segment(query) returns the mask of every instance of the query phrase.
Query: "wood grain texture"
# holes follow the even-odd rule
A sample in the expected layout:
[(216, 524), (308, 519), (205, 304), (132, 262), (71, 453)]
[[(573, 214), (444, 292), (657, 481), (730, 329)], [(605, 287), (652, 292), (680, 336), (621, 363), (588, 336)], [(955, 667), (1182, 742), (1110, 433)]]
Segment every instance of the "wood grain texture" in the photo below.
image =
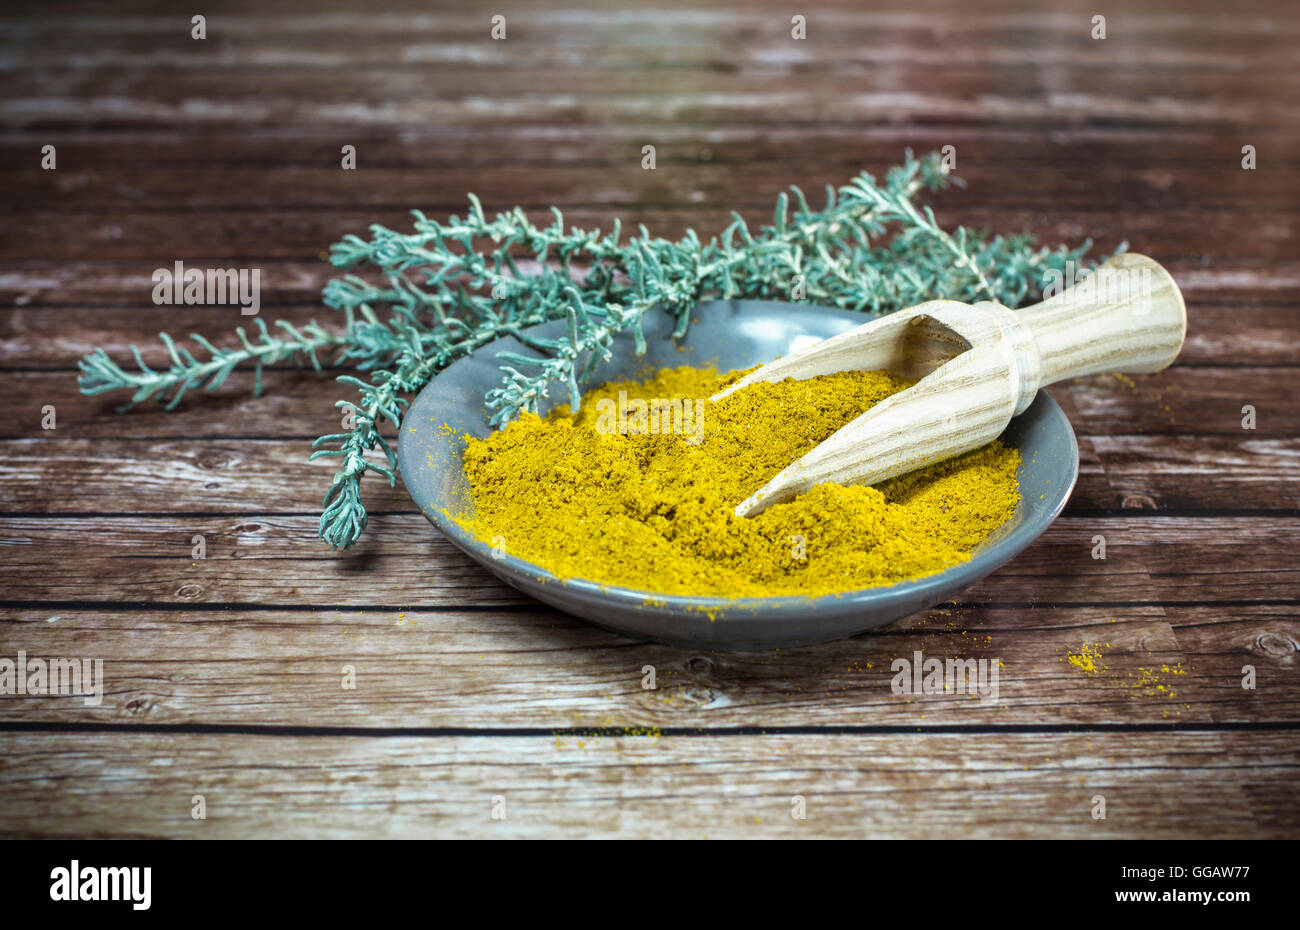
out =
[[(1299, 837), (1300, 568), (1300, 404), (1294, 387), (1300, 362), (1300, 81), (1294, 70), (1300, 15), (1281, 0), (1156, 0), (1103, 12), (1087, 1), (875, 4), (825, 0), (807, 8), (808, 40), (791, 40), (788, 4), (671, 1), (615, 8), (585, 0), (523, 0), (510, 6), (508, 41), (490, 40), (488, 13), (468, 5), (396, 0), (359, 12), (341, 0), (268, 8), (251, 0), (222, 2), (202, 43), (165, 0), (60, 5), (14, 0), (0, 15), (0, 409), (0, 655), (102, 658), (106, 689), (99, 706), (72, 696), (0, 696), (0, 836), (64, 836)], [(330, 243), (375, 223), (407, 228), (410, 208), (462, 213), (470, 190), (490, 209), (563, 207), (568, 224), (607, 228), (616, 217), (669, 237), (722, 230), (733, 212), (767, 223), (776, 193), (793, 182), (809, 192), (950, 144), (967, 187), (933, 195), (939, 221), (1146, 253), (1168, 268), (1187, 300), (1188, 338), (1176, 365), (1154, 376), (1080, 378), (1051, 388), (1080, 436), (1081, 476), (1066, 514), (1023, 555), (952, 602), (843, 643), (766, 653), (699, 653), (624, 640), (527, 600), (438, 539), (401, 488), (369, 481), (370, 528), (353, 551), (336, 553), (316, 540), (316, 516), (330, 467), (305, 461), (311, 439), (336, 427), (334, 373), (267, 372), (267, 396), (254, 400), (246, 372), (170, 414), (76, 393), (75, 360), (96, 346), (162, 363), (157, 331), (221, 336), (243, 323), (225, 308), (154, 307), (149, 274), (167, 263), (262, 268), (262, 317), (331, 321), (318, 297), (334, 271), (323, 259)], [(1000, 700), (892, 693), (890, 663), (915, 653), (1000, 660)], [(1090, 675), (1067, 661), (1090, 643), (1105, 667)], [(341, 145), (357, 146), (359, 171), (339, 170)], [(58, 170), (40, 169), (41, 146), (57, 146)], [(1096, 12), (1109, 17), (1105, 41), (1088, 36)], [(193, 794), (207, 798), (208, 820), (190, 820)], [(791, 796), (807, 798), (808, 820), (791, 820)], [(657, 170), (639, 167), (645, 143), (657, 145)], [(1094, 795), (1107, 796), (1107, 820), (1090, 817)], [(495, 795), (506, 797), (507, 820), (490, 819)], [(342, 665), (357, 669), (357, 688), (341, 688)], [(1245, 144), (1256, 146), (1257, 168), (1240, 167)], [(44, 406), (57, 408), (57, 429), (41, 428)]]
[[(135, 260), (123, 263), (114, 258), (80, 259), (73, 265), (57, 258), (60, 249), (72, 249), (68, 257), (85, 255), (87, 244), (67, 238), (79, 230), (100, 228), (85, 216), (67, 215), (74, 228), (70, 233), (66, 224), (48, 218), (50, 235), (42, 242), (34, 231), (18, 253), (22, 258), (4, 261), (0, 284), (0, 305), (18, 307), (147, 307), (149, 313), (161, 312), (150, 303), (150, 275), (160, 260), (186, 249), (195, 224), (192, 217), (152, 214), (139, 238), (122, 226), (120, 216), (106, 222), (94, 240), (96, 252), (124, 248)], [(1191, 257), (1164, 261), (1192, 305), (1199, 298), (1236, 303), (1262, 301), (1294, 307), (1296, 290), (1300, 285), (1300, 264), (1280, 257), (1264, 258), (1257, 253), (1243, 257), (1225, 256), (1210, 269), (1194, 256), (1214, 247), (1214, 230), (1200, 231), (1195, 217), (1183, 219), (1192, 225), (1180, 228), (1179, 234), (1196, 236)], [(312, 303), (319, 307), (320, 290), (336, 272), (323, 260), (327, 244), (380, 218), (372, 214), (332, 230), (320, 228), (319, 214), (315, 218), (287, 216), (282, 224), (294, 235), (316, 236), (298, 255), (311, 255), (310, 260), (269, 259), (259, 254), (256, 264), (263, 269), (263, 309), (281, 305)], [(198, 232), (213, 239), (201, 253), (208, 262), (246, 253), (247, 242), (219, 240), (204, 223)], [(256, 215), (243, 218), (243, 235), (250, 235), (265, 219)], [(402, 212), (386, 219), (399, 227), (410, 220), (409, 214)], [(164, 253), (157, 247), (158, 240), (173, 243)], [(47, 258), (28, 258), (36, 248)], [(39, 226), (43, 216), (35, 215), (31, 222)], [(280, 239), (267, 248), (281, 250)], [(1077, 225), (1063, 236), (1078, 234)], [(694, 215), (684, 206), (682, 216)], [(1195, 313), (1190, 322), (1195, 335)], [(160, 231), (170, 238), (156, 239)]]
[[(825, 646), (750, 653), (708, 654), (627, 640), (527, 602), (510, 612), (409, 607), (221, 611), (43, 606), (0, 609), (5, 637), (30, 653), (94, 657), (104, 661), (103, 702), (91, 706), (75, 695), (13, 699), (9, 719), (38, 723), (422, 728), (499, 730), (526, 727), (561, 730), (588, 728), (652, 729), (950, 725), (1020, 727), (1129, 723), (1181, 725), (1299, 720), (1300, 682), (1293, 673), (1300, 627), (1289, 605), (1188, 608), (1156, 606), (1012, 607), (947, 605), (915, 615), (877, 634)], [(983, 701), (964, 694), (895, 695), (893, 661), (920, 649), (926, 654), (997, 660), (1000, 668), (997, 701)], [(1102, 652), (1104, 669), (1088, 673), (1069, 662), (1087, 644)], [(1242, 689), (1242, 667), (1257, 666), (1258, 688)], [(341, 688), (343, 665), (356, 668), (356, 688)], [(647, 664), (655, 669), (654, 689), (643, 686)]]
[[(202, 430), (204, 435), (258, 435), (267, 438), (315, 436), (336, 421), (333, 404), (343, 394), (333, 378), (340, 372), (271, 371), (266, 374), (264, 397), (254, 398), (252, 372), (236, 372), (218, 392), (188, 394), (173, 415), (152, 404), (141, 405), (124, 416), (110, 416), (126, 399), (114, 393), (85, 398), (76, 389), (76, 371), (34, 372), (22, 367), (10, 372), (0, 369), (0, 386), (20, 388), (19, 402), (0, 412), (0, 438), (89, 439), (114, 437), (126, 440), (152, 437), (197, 438), (194, 424), (217, 408), (227, 414)], [(1255, 440), (1287, 441), (1300, 431), (1300, 401), (1278, 365), (1177, 366), (1155, 375), (1123, 377), (1102, 376), (1054, 385), (1049, 392), (1069, 412), (1076, 434), (1083, 436), (1141, 435), (1152, 438), (1180, 436), (1248, 445)], [(42, 428), (41, 407), (53, 403), (59, 412), (54, 431)], [(1255, 406), (1257, 414), (1253, 428), (1243, 428), (1243, 405)], [(270, 404), (275, 413), (263, 411)]]
[[(69, 362), (100, 346), (117, 358), (126, 359), (131, 344), (137, 345), (148, 364), (165, 364), (166, 352), (156, 335), (163, 329), (177, 336), (196, 331), (219, 339), (231, 337), (233, 316), (227, 307), (156, 307), (148, 303), (131, 306), (28, 306), (10, 309), (0, 316), (0, 349), (5, 365), (69, 371)], [(1253, 367), (1297, 365), (1300, 361), (1300, 343), (1289, 338), (1300, 329), (1300, 301), (1255, 299), (1245, 296), (1228, 304), (1199, 294), (1192, 302), (1192, 326), (1176, 366)], [(262, 309), (267, 318), (284, 319), (297, 326), (314, 319), (327, 325), (337, 322), (337, 314), (317, 302), (280, 304)], [(53, 378), (38, 391), (58, 390), (58, 381)], [(1113, 380), (1093, 383), (1114, 384)]]
[[(7, 482), (0, 504), (6, 513), (85, 513), (89, 501), (100, 500), (106, 512), (312, 513), (319, 506), (317, 483), (329, 474), (326, 466), (306, 461), (312, 439), (332, 425), (327, 421), (305, 422), (291, 439), (267, 438), (284, 428), (273, 420), (276, 413), (316, 393), (323, 399), (317, 410), (327, 410), (327, 391), (280, 394), (264, 401), (243, 396), (208, 402), (208, 410), (228, 416), (208, 437), (194, 436), (194, 426), (179, 417), (157, 414), (139, 419), (135, 437), (113, 438), (112, 420), (96, 420), (104, 435), (89, 439), (49, 440), (37, 438), (0, 441), (0, 472)], [(1102, 514), (1131, 511), (1295, 512), (1297, 475), (1292, 467), (1298, 440), (1266, 437), (1244, 440), (1176, 434), (1162, 436), (1124, 435), (1084, 438), (1080, 479), (1067, 507), (1067, 514)], [(415, 513), (399, 479), (396, 489), (379, 480), (365, 486), (365, 498), (374, 511)], [(19, 431), (36, 433), (40, 408), (22, 412)], [(156, 423), (158, 436), (148, 435)], [(55, 405), (63, 417), (67, 408)]]
[[(849, 838), (1174, 837), (1290, 837), (1300, 826), (1293, 801), (1300, 760), (1293, 732), (1007, 734), (991, 740), (986, 734), (797, 735), (681, 737), (485, 736), (404, 737), (20, 732), (0, 735), (0, 789), (12, 802), (0, 814), (0, 833), (11, 836), (342, 837), (644, 836), (698, 838), (833, 836)], [(1097, 794), (1107, 798), (1107, 819), (1091, 819)], [(190, 818), (196, 794), (206, 801), (206, 820)], [(806, 820), (791, 817), (795, 796), (805, 798)], [(505, 820), (492, 820), (494, 798), (504, 798)], [(31, 779), (31, 771), (49, 772), (49, 780)]]
[[(141, 604), (417, 606), (452, 607), (461, 604), (518, 604), (524, 597), (473, 564), (416, 513), (371, 513), (375, 529), (345, 555), (332, 551), (318, 540), (315, 515), (190, 513), (92, 514), (9, 516), (0, 518), (0, 535), (8, 564), (23, 572), (22, 584), (10, 590), (11, 600), (26, 604), (44, 600)], [(1179, 602), (1288, 602), (1300, 600), (1300, 571), (1290, 553), (1300, 541), (1300, 517), (1162, 517), (1153, 515), (1127, 519), (1061, 517), (1034, 546), (963, 593), (963, 603), (1066, 604), (1080, 605)], [(192, 557), (195, 535), (204, 536), (207, 558)], [(1098, 535), (1105, 538), (1105, 559), (1093, 558)]]

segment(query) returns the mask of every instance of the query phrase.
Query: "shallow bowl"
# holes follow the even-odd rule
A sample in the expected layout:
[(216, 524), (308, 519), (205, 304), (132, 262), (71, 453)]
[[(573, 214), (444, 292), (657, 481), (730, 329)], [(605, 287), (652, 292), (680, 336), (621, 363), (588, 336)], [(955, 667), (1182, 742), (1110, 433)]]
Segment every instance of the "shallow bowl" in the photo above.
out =
[[(664, 595), (577, 579), (562, 580), (543, 568), (494, 550), (443, 515), (473, 511), (462, 467), (463, 433), (484, 437), (491, 431), (483, 402), (484, 392), (500, 384), (499, 351), (529, 352), (517, 339), (506, 338), (487, 345), (444, 370), (419, 393), (403, 420), (398, 447), (399, 466), (407, 489), (426, 517), (464, 552), (496, 576), (534, 598), (601, 627), (634, 638), (694, 648), (755, 649), (811, 644), (846, 637), (889, 623), (954, 597), (1026, 549), (1061, 512), (1076, 481), (1079, 463), (1077, 442), (1067, 417), (1051, 397), (1041, 390), (1029, 408), (1011, 421), (1000, 440), (1020, 451), (1019, 481), (1021, 500), (1014, 516), (986, 540), (966, 562), (917, 580), (823, 596), (728, 599)], [(671, 339), (672, 319), (662, 311), (646, 315), (646, 353), (638, 358), (630, 334), (613, 342), (611, 359), (598, 370), (600, 381), (639, 377), (661, 367), (713, 365), (723, 372), (767, 362), (809, 342), (835, 335), (864, 321), (862, 314), (836, 309), (744, 300), (707, 302), (696, 306), (688, 334), (681, 340)], [(538, 336), (562, 335), (567, 324), (561, 320), (534, 328)], [(563, 386), (551, 390), (558, 403), (568, 403)]]

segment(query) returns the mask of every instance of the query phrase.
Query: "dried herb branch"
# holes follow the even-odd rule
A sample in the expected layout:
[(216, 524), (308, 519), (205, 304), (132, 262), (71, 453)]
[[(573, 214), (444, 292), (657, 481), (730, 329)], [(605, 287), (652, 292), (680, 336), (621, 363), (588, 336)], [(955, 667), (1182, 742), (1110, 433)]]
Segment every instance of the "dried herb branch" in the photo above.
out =
[(321, 369), (318, 353), (346, 345), (345, 336), (320, 327), (313, 321), (299, 331), (286, 321), (278, 321), (275, 326), (286, 333), (285, 337), (274, 336), (262, 320), (257, 319), (258, 336), (251, 341), (243, 327), (235, 329), (240, 348), (220, 350), (199, 334), (189, 336), (208, 357), (202, 362), (165, 332), (159, 335), (173, 363), (167, 370), (158, 371), (148, 366), (135, 346), (130, 347), (137, 366), (134, 372), (124, 369), (112, 360), (103, 349), (96, 349), (79, 360), (79, 387), (83, 394), (94, 395), (112, 390), (129, 389), (134, 391), (128, 402), (119, 409), (124, 410), (151, 398), (166, 402), (165, 409), (174, 410), (190, 387), (212, 390), (220, 387), (235, 368), (250, 361), (255, 363), (254, 395), (261, 396), (263, 366), (291, 359), (310, 362), (317, 371)]
[[(292, 360), (322, 369), (321, 357), (368, 374), (369, 381), (347, 374), (337, 378), (357, 390), (359, 399), (339, 401), (346, 430), (317, 438), (311, 458), (338, 457), (341, 465), (325, 495), (319, 535), (334, 547), (349, 547), (368, 522), (359, 486), (367, 471), (396, 482), (396, 454), (379, 425), (399, 425), (408, 397), (448, 364), (503, 336), (514, 336), (528, 351), (501, 353), (503, 382), (484, 397), (495, 425), (543, 404), (552, 385), (564, 385), (573, 406), (619, 334), (629, 332), (642, 350), (644, 315), (659, 307), (674, 316), (676, 336), (685, 334), (694, 304), (711, 298), (772, 298), (838, 306), (878, 315), (938, 297), (965, 301), (994, 300), (1013, 307), (1039, 294), (1050, 272), (1064, 275), (1066, 261), (1081, 266), (1091, 243), (1072, 249), (1040, 249), (1029, 235), (996, 237), (963, 228), (947, 233), (915, 197), (953, 183), (934, 154), (918, 160), (910, 155), (880, 182), (865, 173), (837, 189), (828, 186), (825, 207), (814, 211), (798, 187), (779, 195), (772, 222), (754, 232), (739, 214), (717, 237), (703, 242), (692, 229), (676, 243), (653, 237), (643, 226), (626, 239), (617, 220), (609, 232), (565, 227), (561, 211), (553, 209), (550, 224), (536, 226), (519, 207), (489, 219), (473, 194), (468, 214), (440, 223), (417, 211), (410, 234), (372, 226), (369, 239), (351, 235), (332, 247), (330, 261), (343, 271), (369, 269), (378, 282), (350, 273), (328, 283), (322, 299), (345, 316), (341, 333), (311, 323), (300, 331), (281, 321), (275, 334), (259, 321), (255, 340), (237, 330), (238, 348), (219, 349), (198, 335), (191, 337), (208, 357), (202, 361), (161, 334), (173, 364), (166, 371), (151, 370), (132, 346), (138, 371), (127, 371), (98, 349), (81, 360), (81, 389), (89, 395), (122, 388), (134, 391), (128, 405), (154, 398), (174, 407), (189, 388), (215, 389), (239, 365), (256, 365), (255, 391), (260, 392), (262, 365)], [(527, 332), (529, 327), (552, 320), (568, 320), (563, 336), (545, 340)]]

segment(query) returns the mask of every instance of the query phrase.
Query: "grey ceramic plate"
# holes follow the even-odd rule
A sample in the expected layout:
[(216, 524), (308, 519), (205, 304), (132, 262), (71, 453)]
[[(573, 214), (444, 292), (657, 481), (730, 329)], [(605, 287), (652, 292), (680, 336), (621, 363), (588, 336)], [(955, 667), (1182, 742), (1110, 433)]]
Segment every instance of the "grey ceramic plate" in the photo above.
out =
[[(1023, 461), (1018, 474), (1022, 501), (1014, 517), (989, 538), (967, 563), (915, 581), (816, 598), (790, 597), (728, 600), (661, 595), (573, 579), (564, 582), (543, 569), (509, 555), (494, 559), (491, 548), (442, 516), (443, 508), (456, 515), (471, 510), (461, 465), (462, 433), (485, 437), (490, 431), (483, 403), (484, 392), (500, 383), (498, 351), (527, 351), (511, 337), (486, 346), (442, 371), (416, 398), (403, 422), (398, 447), (399, 466), (407, 489), (424, 514), (457, 546), (495, 575), (537, 599), (607, 629), (636, 638), (698, 648), (753, 649), (816, 643), (849, 636), (890, 622), (949, 599), (1007, 562), (1037, 538), (1063, 509), (1078, 475), (1078, 449), (1070, 423), (1057, 404), (1044, 392), (1005, 430), (1002, 441), (1019, 449)], [(638, 376), (661, 367), (711, 364), (724, 371), (765, 363), (808, 341), (829, 337), (863, 322), (863, 316), (849, 311), (757, 301), (716, 301), (698, 305), (688, 335), (678, 342), (671, 339), (672, 320), (660, 312), (646, 317), (647, 353), (638, 359), (630, 336), (615, 342), (612, 359), (599, 370), (601, 380)], [(553, 337), (565, 331), (563, 321), (537, 327), (537, 333)], [(564, 404), (568, 394), (561, 386), (552, 393)], [(446, 422), (455, 434), (438, 428)]]

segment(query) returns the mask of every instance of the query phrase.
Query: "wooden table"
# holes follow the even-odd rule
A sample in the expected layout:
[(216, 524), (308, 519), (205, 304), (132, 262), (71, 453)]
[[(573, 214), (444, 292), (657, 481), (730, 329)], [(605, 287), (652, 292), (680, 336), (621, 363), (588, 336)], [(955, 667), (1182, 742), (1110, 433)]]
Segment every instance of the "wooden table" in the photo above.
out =
[[(119, 3), (120, 12), (51, 13), (38, 4), (4, 13), (0, 150), (6, 190), (0, 289), (2, 656), (102, 657), (107, 691), (99, 707), (75, 697), (0, 696), (0, 833), (48, 836), (467, 836), (1296, 837), (1300, 760), (1300, 571), (1297, 204), (1300, 191), (1300, 20), (1292, 3), (1161, 2), (1109, 15), (1105, 40), (1090, 38), (1096, 3), (938, 5), (910, 0), (863, 12), (857, 3), (707, 5), (671, 0), (629, 12), (558, 2), (506, 4), (507, 40), (491, 40), (489, 13), (461, 5), (264, 12), (262, 4), (209, 4), (205, 41), (173, 4)], [(121, 360), (132, 342), (161, 363), (157, 330), (225, 338), (243, 320), (232, 307), (155, 307), (149, 275), (159, 266), (260, 267), (265, 319), (331, 319), (319, 300), (327, 245), (374, 222), (402, 228), (411, 206), (444, 216), (474, 190), (489, 208), (558, 206), (579, 226), (642, 222), (661, 235), (719, 231), (733, 208), (760, 222), (785, 184), (812, 190), (950, 144), (969, 187), (933, 199), (941, 220), (1113, 249), (1123, 239), (1169, 266), (1187, 295), (1191, 331), (1179, 364), (1156, 377), (1098, 377), (1052, 389), (1079, 431), (1083, 472), (1066, 514), (1027, 553), (950, 604), (849, 642), (769, 653), (699, 654), (617, 638), (521, 598), (438, 539), (401, 490), (370, 481), (371, 528), (351, 552), (333, 552), (315, 538), (329, 463), (306, 463), (309, 441), (337, 424), (333, 401), (353, 395), (329, 376), (274, 370), (257, 400), (246, 374), (176, 410), (114, 414), (115, 399), (79, 396), (74, 362), (99, 344)], [(1000, 658), (1001, 701), (891, 694), (890, 661), (914, 654)], [(1085, 644), (1099, 644), (1106, 670), (1091, 675), (1067, 661)], [(356, 145), (358, 170), (340, 170), (341, 146)], [(790, 16), (807, 15), (807, 40), (790, 38)], [(657, 146), (657, 169), (641, 169), (642, 145)], [(57, 169), (41, 170), (41, 146), (56, 146)], [(1258, 168), (1242, 169), (1242, 146), (1255, 146)], [(657, 669), (657, 690), (641, 688), (645, 665)]]

